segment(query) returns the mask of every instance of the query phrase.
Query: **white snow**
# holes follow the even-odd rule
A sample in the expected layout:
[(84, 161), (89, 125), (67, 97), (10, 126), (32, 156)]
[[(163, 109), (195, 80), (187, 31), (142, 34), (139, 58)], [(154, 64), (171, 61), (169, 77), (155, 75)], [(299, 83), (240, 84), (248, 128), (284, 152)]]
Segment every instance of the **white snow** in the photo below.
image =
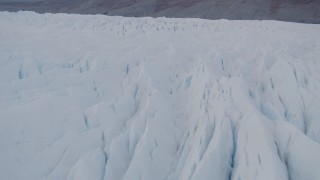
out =
[(0, 12), (0, 179), (9, 180), (83, 180), (153, 179), (184, 180), (228, 179), (237, 180), (320, 180), (320, 25), (301, 24), (271, 21), (242, 21), (186, 19), (108, 17), (95, 15), (38, 14), (30, 12), (20, 12), (16, 13)]

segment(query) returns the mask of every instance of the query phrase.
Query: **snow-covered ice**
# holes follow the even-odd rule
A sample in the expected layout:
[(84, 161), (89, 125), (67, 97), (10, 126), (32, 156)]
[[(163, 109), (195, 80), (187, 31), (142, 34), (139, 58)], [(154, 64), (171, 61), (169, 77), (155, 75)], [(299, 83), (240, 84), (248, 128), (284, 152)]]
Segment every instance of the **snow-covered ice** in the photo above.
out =
[(30, 12), (20, 12), (16, 13), (0, 12), (0, 180), (121, 180), (149, 179), (170, 180), (185, 179), (202, 180), (212, 179), (223, 180), (320, 180), (320, 25), (316, 25), (269, 21), (244, 21), (150, 18), (129, 18), (92, 15), (38, 14)]

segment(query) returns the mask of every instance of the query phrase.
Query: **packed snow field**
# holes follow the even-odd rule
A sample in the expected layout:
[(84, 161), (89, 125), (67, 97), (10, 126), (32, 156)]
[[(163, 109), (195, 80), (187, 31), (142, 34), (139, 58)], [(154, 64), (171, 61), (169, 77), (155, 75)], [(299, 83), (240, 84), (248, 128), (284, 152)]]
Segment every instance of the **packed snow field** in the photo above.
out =
[(215, 21), (195, 19), (131, 18), (81, 15), (49, 14), (38, 14), (30, 12), (20, 12), (16, 13), (0, 12), (0, 179), (11, 180), (118, 180), (122, 179), (167, 180), (187, 179), (200, 180), (214, 179), (219, 180), (320, 180), (320, 25), (313, 25), (268, 21), (233, 21), (221, 20)]

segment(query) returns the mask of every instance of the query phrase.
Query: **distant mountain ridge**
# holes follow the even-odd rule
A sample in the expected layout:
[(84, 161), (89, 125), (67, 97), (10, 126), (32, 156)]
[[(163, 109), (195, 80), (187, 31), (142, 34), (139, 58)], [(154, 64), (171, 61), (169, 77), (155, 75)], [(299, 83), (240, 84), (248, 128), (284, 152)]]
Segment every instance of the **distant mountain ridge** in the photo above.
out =
[(10, 11), (29, 10), (41, 13), (49, 12), (50, 13), (65, 13), (88, 14), (99, 14), (114, 15), (139, 17), (143, 16), (160, 17), (183, 17), (213, 19), (241, 19), (274, 20), (298, 22), (313, 23), (320, 23), (320, 0), (86, 0), (42, 0), (44, 1), (26, 2), (14, 2), (0, 3), (0, 11)]

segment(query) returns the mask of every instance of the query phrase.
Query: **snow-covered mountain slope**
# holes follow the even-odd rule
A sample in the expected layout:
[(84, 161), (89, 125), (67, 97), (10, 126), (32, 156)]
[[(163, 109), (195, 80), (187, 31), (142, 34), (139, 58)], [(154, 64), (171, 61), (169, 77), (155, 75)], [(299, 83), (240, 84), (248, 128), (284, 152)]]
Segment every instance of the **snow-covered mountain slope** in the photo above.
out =
[(11, 180), (59, 180), (63, 179), (72, 180), (166, 179), (171, 180), (184, 179), (204, 180), (208, 179), (227, 180), (320, 180), (320, 175), (320, 34), (320, 25), (312, 25), (267, 21), (213, 21), (196, 19), (132, 18), (97, 16), (37, 14), (30, 12), (9, 13), (0, 12), (0, 179)]

